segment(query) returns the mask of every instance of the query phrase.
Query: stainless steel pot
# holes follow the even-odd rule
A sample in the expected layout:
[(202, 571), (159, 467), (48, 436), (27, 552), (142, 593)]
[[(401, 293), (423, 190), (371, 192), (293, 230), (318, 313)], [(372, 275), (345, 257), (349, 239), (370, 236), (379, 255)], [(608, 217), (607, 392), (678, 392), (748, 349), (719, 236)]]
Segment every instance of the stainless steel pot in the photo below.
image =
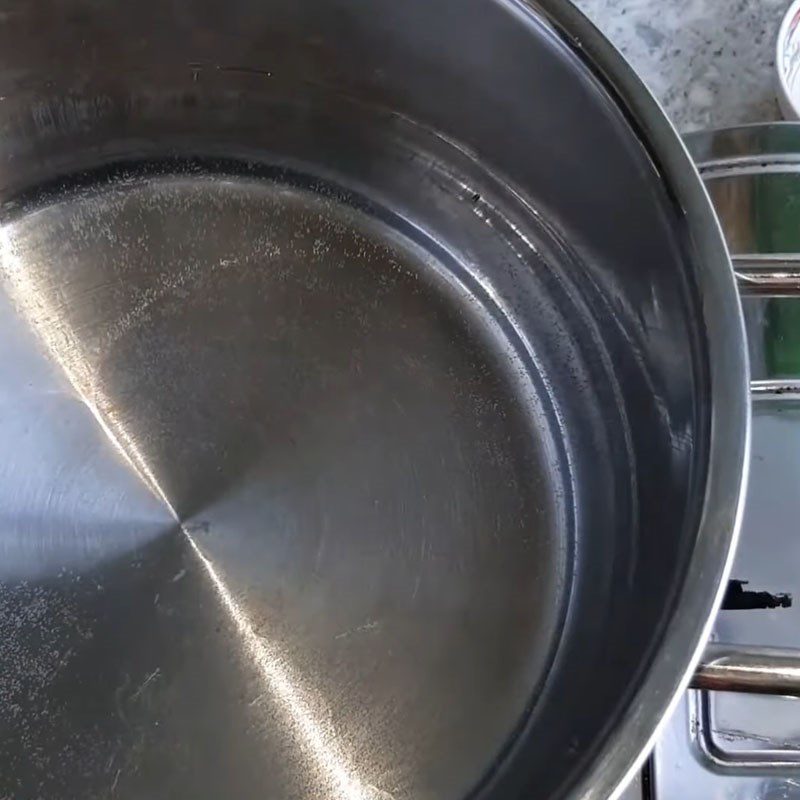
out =
[(1, 303), (0, 658), (0, 796), (143, 798), (607, 798), (637, 766), (675, 697), (686, 686), (720, 598), (738, 523), (746, 466), (749, 417), (747, 367), (739, 302), (725, 246), (704, 189), (677, 135), (629, 68), (577, 11), (560, 0), (531, 5), (513, 0), (307, 0), (138, 2), (36, 1), (0, 8)]

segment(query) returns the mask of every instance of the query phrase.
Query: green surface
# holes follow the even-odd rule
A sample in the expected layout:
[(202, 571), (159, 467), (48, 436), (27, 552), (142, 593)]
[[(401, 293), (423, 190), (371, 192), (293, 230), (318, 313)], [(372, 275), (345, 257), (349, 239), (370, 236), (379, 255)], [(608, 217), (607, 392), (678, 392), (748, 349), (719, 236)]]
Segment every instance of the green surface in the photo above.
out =
[[(789, 173), (763, 175), (756, 183), (753, 207), (756, 211), (755, 226), (755, 251), (765, 253), (800, 253), (800, 175)], [(767, 301), (764, 334), (764, 351), (768, 373), (775, 377), (792, 377), (800, 375), (800, 300), (792, 298), (771, 298)]]

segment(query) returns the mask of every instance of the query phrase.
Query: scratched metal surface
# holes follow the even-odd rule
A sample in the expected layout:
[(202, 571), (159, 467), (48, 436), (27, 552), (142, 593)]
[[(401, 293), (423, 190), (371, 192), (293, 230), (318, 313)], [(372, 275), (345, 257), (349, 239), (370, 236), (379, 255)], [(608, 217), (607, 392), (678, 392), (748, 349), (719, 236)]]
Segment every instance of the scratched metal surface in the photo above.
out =
[[(45, 793), (112, 790), (118, 796), (169, 795), (179, 788), (189, 796), (246, 795), (259, 785), (266, 796), (381, 797), (390, 795), (407, 797), (462, 796), (505, 742), (548, 662), (567, 588), (564, 496), (545, 417), (533, 392), (520, 385), (520, 363), (476, 298), (413, 243), (335, 199), (272, 181), (199, 174), (117, 178), (42, 203), (3, 228), (0, 240), (5, 297), (3, 374), (16, 373), (21, 385), (6, 380), (2, 435), (22, 452), (6, 462), (2, 480), (4, 583), (3, 705), (13, 712), (2, 743), (3, 781), (22, 790), (40, 780)], [(80, 760), (85, 780), (65, 768), (69, 755)]]

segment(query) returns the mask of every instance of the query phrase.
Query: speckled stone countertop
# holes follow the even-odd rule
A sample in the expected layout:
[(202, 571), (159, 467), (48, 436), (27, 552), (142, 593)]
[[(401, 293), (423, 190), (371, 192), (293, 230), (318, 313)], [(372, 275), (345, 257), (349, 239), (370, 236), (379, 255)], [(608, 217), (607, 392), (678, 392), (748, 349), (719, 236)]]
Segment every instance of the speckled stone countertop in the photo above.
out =
[(623, 53), (660, 101), (680, 131), (778, 119), (779, 112), (775, 99), (773, 61), (778, 25), (791, 0), (574, 0), (577, 4)]

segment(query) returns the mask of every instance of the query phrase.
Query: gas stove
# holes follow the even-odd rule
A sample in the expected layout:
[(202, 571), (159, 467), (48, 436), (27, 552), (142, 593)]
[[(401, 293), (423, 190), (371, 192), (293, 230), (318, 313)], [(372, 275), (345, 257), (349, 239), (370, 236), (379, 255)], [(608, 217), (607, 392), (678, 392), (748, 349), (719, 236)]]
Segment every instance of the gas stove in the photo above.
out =
[[(726, 602), (717, 618), (712, 639), (743, 646), (800, 648), (800, 597), (791, 603), (800, 586), (800, 124), (772, 124), (693, 134), (686, 140), (716, 208), (730, 248), (740, 290), (749, 343), (753, 399), (753, 415), (750, 478), (743, 525)], [(626, 800), (800, 800), (800, 699), (688, 690), (662, 733), (644, 772), (622, 797)]]

